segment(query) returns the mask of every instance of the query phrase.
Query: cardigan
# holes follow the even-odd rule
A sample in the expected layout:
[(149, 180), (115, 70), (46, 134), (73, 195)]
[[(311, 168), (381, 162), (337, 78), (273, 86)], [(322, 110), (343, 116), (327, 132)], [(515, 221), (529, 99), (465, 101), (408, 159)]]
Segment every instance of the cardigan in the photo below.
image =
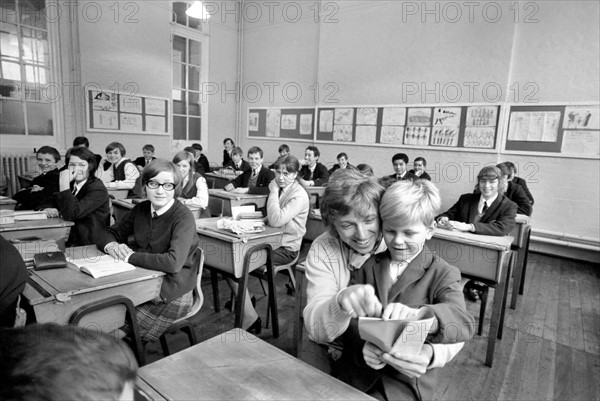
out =
[(59, 180), (60, 172), (58, 169), (54, 169), (46, 173), (39, 175), (32, 180), (32, 186), (36, 185), (43, 188), (42, 190), (32, 192), (31, 187), (22, 190), (13, 195), (13, 199), (17, 202), (16, 210), (33, 210), (38, 209), (40, 204), (45, 203), (47, 198), (51, 197), (54, 193), (59, 191)]
[(129, 235), (134, 235), (135, 244), (131, 247), (135, 252), (129, 256), (128, 263), (148, 269), (167, 273), (163, 280), (160, 293), (161, 299), (165, 302), (170, 302), (191, 291), (196, 285), (198, 270), (198, 266), (194, 264), (194, 255), (199, 244), (199, 239), (196, 233), (195, 221), (192, 212), (176, 199), (173, 205), (163, 214), (155, 218), (151, 217), (151, 201), (145, 201), (138, 204), (120, 221), (112, 226), (102, 230), (96, 242), (97, 246), (102, 252), (108, 243), (115, 241), (126, 244)]
[(289, 249), (293, 251), (299, 251), (301, 246), (302, 238), (306, 231), (306, 225), (309, 209), (309, 197), (307, 191), (295, 180), (286, 191), (279, 196), (279, 191), (271, 191), (267, 201), (267, 213), (269, 225), (273, 227), (283, 227), (283, 232), (281, 246)]
[(299, 174), (300, 178), (304, 179), (306, 181), (314, 181), (314, 186), (324, 186), (328, 182), (329, 178), (329, 173), (326, 167), (321, 162), (317, 162), (313, 173), (313, 177), (311, 179), (311, 172), (308, 165), (304, 165), (301, 170)]
[(260, 170), (256, 178), (256, 185), (253, 187), (249, 187), (249, 183), (253, 170), (251, 169), (247, 170), (239, 176), (235, 178), (232, 182), (233, 186), (237, 188), (249, 188), (248, 194), (262, 194), (264, 195), (269, 194), (269, 184), (275, 177), (275, 173), (263, 165)]

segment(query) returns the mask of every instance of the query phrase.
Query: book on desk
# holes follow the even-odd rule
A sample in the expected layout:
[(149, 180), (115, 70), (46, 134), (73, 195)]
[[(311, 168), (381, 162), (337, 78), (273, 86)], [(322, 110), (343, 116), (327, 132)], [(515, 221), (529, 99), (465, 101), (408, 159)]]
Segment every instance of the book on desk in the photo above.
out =
[(90, 275), (95, 278), (99, 278), (128, 271), (135, 270), (135, 266), (129, 263), (116, 259), (109, 255), (102, 255), (102, 256), (90, 258), (76, 259), (68, 258), (67, 261), (73, 264), (82, 272)]

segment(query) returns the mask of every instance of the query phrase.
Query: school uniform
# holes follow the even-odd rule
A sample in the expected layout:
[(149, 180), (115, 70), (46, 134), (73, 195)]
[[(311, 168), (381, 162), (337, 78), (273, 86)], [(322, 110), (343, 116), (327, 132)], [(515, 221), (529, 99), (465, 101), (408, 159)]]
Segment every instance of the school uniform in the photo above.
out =
[[(114, 181), (125, 181), (126, 177), (125, 167), (129, 164), (133, 164), (129, 159), (125, 159), (120, 162), (117, 166), (113, 166), (114, 172)], [(135, 181), (135, 183), (133, 187), (129, 189), (127, 198), (143, 198), (143, 194), (141, 184), (141, 176), (138, 171), (138, 175)]]
[(413, 181), (418, 178), (414, 174), (409, 171), (407, 171), (401, 176), (397, 174), (393, 174), (386, 177), (390, 180), (395, 181)]
[(223, 167), (226, 167), (231, 160), (232, 162), (231, 151), (223, 150), (223, 164), (222, 162)]
[(32, 186), (36, 185), (43, 188), (41, 191), (36, 191), (32, 192), (30, 187), (20, 191), (13, 195), (13, 199), (18, 202), (14, 210), (36, 210), (47, 198), (51, 197), (54, 193), (59, 191), (59, 180), (60, 172), (58, 169), (54, 169), (46, 173), (39, 175), (32, 180)]
[(518, 205), (517, 213), (526, 215), (531, 217), (532, 211), (532, 204), (529, 198), (520, 184), (516, 184), (509, 181), (507, 184), (507, 189), (505, 195), (512, 201)]
[(17, 302), (19, 294), (23, 292), (27, 281), (28, 273), (25, 264), (21, 255), (14, 245), (12, 244), (2, 236), (0, 236), (0, 255), (2, 255), (2, 265), (0, 268), (0, 327), (13, 327), (15, 322)]
[(409, 173), (413, 174), (415, 178), (413, 179), (422, 179), (431, 181), (431, 178), (429, 174), (425, 171), (420, 175), (416, 175), (415, 170), (409, 170)]
[(232, 159), (223, 167), (227, 168), (231, 168), (235, 171), (240, 171), (244, 172), (251, 169), (250, 163), (243, 159), (237, 164), (235, 164)]
[(209, 162), (207, 158), (204, 154), (202, 154), (197, 158), (199, 159), (195, 159), (194, 164), (195, 171), (203, 175), (206, 173), (211, 171), (210, 169)]
[(147, 160), (142, 156), (137, 158), (136, 158), (134, 162), (135, 165), (138, 166), (142, 167), (142, 168), (149, 164), (150, 162), (156, 159), (156, 157), (152, 157), (149, 161)]
[[(329, 175), (333, 174), (333, 172), (334, 172), (341, 168), (339, 164), (336, 164), (328, 171)], [(355, 169), (355, 167), (349, 163), (348, 162), (346, 169)]]
[(455, 204), (446, 212), (436, 217), (436, 219), (443, 216), (450, 218), (448, 219), (466, 223), (470, 223), (474, 225), (476, 234), (500, 236), (509, 234), (514, 227), (516, 223), (517, 204), (512, 201), (502, 194), (498, 194), (496, 198), (483, 214), (479, 217), (479, 210), (480, 194), (463, 194)]
[(516, 176), (514, 176), (511, 182), (512, 182), (521, 186), (530, 200), (532, 206), (534, 203), (534, 199), (527, 185), (526, 180)]
[(260, 194), (269, 195), (269, 184), (275, 177), (275, 173), (263, 165), (254, 177), (254, 170), (251, 169), (247, 170), (231, 182), (235, 188), (249, 188), (249, 194)]
[(329, 177), (329, 173), (326, 167), (321, 163), (317, 162), (312, 173), (308, 165), (304, 165), (299, 173), (300, 177), (306, 181), (313, 181), (315, 186), (323, 186), (327, 184)]

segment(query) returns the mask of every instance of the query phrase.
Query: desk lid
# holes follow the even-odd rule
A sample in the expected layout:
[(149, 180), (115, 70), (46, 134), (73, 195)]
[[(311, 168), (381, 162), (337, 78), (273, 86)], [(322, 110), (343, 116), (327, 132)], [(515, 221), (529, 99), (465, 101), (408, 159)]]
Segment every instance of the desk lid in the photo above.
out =
[(468, 232), (463, 232), (456, 230), (449, 230), (442, 228), (437, 228), (434, 232), (433, 236), (437, 238), (444, 239), (455, 242), (477, 246), (485, 248), (505, 251), (509, 250), (514, 240), (512, 236), (496, 236), (480, 235)]
[(53, 228), (70, 227), (74, 225), (74, 223), (70, 221), (63, 220), (62, 218), (49, 218), (47, 219), (39, 220), (21, 221), (17, 221), (12, 224), (8, 224), (0, 226), (0, 232), (16, 231), (21, 230), (27, 230), (44, 229)]
[(283, 234), (282, 229), (265, 225), (265, 229), (263, 232), (244, 235), (239, 235), (227, 230), (219, 229), (216, 222), (222, 218), (216, 216), (215, 218), (201, 219), (195, 219), (196, 225), (197, 233), (215, 238), (222, 239), (228, 242), (246, 242), (250, 239), (259, 239)]
[(269, 195), (257, 194), (245, 194), (226, 191), (222, 189), (208, 189), (209, 195), (225, 199), (232, 199), (236, 200), (249, 199), (258, 199), (267, 198)]

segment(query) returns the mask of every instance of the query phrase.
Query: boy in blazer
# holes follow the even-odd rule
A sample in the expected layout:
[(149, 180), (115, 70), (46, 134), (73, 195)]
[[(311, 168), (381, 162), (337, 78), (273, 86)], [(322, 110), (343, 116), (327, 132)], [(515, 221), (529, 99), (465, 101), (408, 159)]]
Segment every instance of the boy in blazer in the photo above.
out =
[(155, 150), (154, 146), (150, 144), (147, 144), (143, 146), (142, 150), (143, 156), (139, 157), (135, 159), (134, 163), (140, 172), (142, 171), (144, 167), (152, 161), (156, 159), (156, 157), (154, 157)]
[(403, 181), (408, 180), (413, 181), (417, 178), (412, 172), (407, 171), (407, 167), (409, 160), (408, 156), (403, 153), (396, 153), (392, 158), (392, 162), (395, 173), (387, 177), (390, 181)]
[(329, 173), (326, 167), (318, 161), (320, 156), (320, 153), (317, 147), (313, 146), (308, 146), (305, 151), (305, 162), (299, 174), (299, 182), (305, 186), (325, 186), (329, 179)]
[(41, 173), (32, 180), (32, 186), (21, 190), (12, 196), (17, 203), (16, 210), (34, 210), (39, 208), (41, 204), (46, 202), (46, 199), (50, 197), (59, 190), (59, 170), (56, 165), (60, 160), (60, 155), (57, 149), (49, 146), (43, 146), (36, 152), (36, 160)]
[(263, 165), (263, 150), (258, 147), (251, 147), (248, 152), (248, 159), (250, 168), (224, 187), (225, 191), (230, 191), (238, 193), (260, 194), (269, 195), (269, 184), (275, 177), (274, 172)]

